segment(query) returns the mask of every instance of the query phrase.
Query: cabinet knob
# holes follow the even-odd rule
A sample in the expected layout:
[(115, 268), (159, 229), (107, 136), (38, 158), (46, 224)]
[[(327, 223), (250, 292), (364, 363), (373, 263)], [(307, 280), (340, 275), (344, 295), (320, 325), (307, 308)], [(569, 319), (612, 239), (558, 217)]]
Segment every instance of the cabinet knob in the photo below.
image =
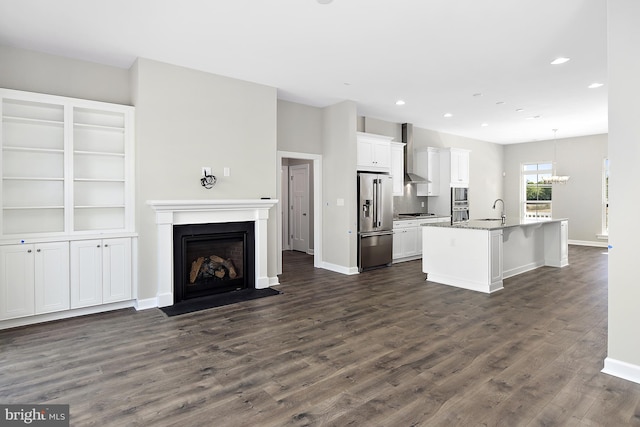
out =
[(26, 252), (30, 253), (33, 251), (30, 249)]
[(98, 243), (97, 248), (100, 248), (102, 246), (99, 244)]
[(39, 249), (35, 250), (39, 253), (41, 252), (41, 249)]
[(104, 247), (108, 247), (108, 244), (105, 244)]

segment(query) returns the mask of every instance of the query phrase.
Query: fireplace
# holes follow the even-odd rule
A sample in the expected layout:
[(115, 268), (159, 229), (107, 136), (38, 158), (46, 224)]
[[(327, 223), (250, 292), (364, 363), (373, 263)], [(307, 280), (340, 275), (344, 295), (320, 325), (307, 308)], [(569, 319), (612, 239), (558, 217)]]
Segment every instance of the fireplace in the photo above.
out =
[(173, 226), (174, 260), (174, 303), (193, 299), (245, 289), (255, 289), (255, 275), (254, 271), (255, 257), (255, 251), (254, 222), (233, 222), (231, 223), (218, 223), (177, 225)]
[(268, 228), (269, 210), (273, 208), (278, 201), (271, 199), (250, 199), (222, 200), (150, 200), (146, 202), (155, 212), (157, 236), (157, 256), (156, 260), (157, 276), (157, 296), (153, 299), (139, 302), (139, 306), (148, 307), (165, 307), (174, 305), (174, 294), (178, 285), (174, 283), (175, 277), (174, 260), (174, 228), (180, 226), (248, 222), (253, 224), (254, 242), (254, 251), (249, 250), (253, 257), (252, 269), (253, 273), (247, 272), (246, 265), (242, 274), (252, 280), (255, 289), (264, 289), (278, 282), (276, 276), (269, 277), (267, 269), (268, 253)]

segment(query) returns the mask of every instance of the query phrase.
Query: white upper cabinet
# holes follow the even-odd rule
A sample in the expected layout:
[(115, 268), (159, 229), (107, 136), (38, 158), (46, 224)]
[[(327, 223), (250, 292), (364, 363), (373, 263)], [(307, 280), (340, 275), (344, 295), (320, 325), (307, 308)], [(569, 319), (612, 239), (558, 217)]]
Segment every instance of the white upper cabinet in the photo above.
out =
[(2, 180), (2, 209), (0, 213), (0, 236), (66, 235), (108, 231), (133, 231), (133, 107), (33, 93), (0, 89), (2, 163), (0, 173)]
[(382, 172), (391, 173), (391, 142), (393, 138), (386, 136), (357, 132), (357, 170), (361, 171)]
[(419, 196), (438, 196), (440, 193), (440, 154), (438, 148), (430, 147), (425, 148), (416, 149), (414, 155), (414, 171), (420, 176), (425, 178), (430, 182), (423, 184), (416, 184), (416, 194)]
[(469, 187), (469, 166), (470, 150), (455, 148), (442, 148), (439, 150), (440, 162), (440, 186), (440, 194), (447, 193), (451, 187)]
[(391, 142), (391, 173), (393, 180), (393, 196), (403, 196), (404, 184), (404, 151), (405, 143), (395, 142)]

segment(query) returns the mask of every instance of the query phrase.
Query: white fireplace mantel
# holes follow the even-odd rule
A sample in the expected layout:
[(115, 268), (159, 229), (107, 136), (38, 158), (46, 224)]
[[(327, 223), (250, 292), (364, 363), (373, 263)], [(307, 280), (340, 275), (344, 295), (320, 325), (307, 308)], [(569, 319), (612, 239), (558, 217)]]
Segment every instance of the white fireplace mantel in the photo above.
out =
[(152, 200), (145, 202), (156, 211), (157, 239), (157, 261), (158, 283), (157, 301), (159, 307), (174, 305), (173, 286), (173, 225), (179, 225), (253, 221), (255, 225), (255, 288), (267, 288), (269, 284), (267, 268), (267, 256), (268, 252), (267, 237), (267, 222), (270, 210), (278, 201), (273, 199), (235, 199), (231, 200)]

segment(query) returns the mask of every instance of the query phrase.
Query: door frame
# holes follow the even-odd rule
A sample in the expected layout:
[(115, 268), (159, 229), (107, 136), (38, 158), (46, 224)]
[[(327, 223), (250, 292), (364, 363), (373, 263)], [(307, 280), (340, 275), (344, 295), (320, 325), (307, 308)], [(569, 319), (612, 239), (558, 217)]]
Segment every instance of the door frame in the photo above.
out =
[[(309, 218), (308, 214), (312, 214), (309, 210), (309, 199), (311, 196), (309, 193), (309, 182), (310, 178), (309, 173), (309, 163), (302, 164), (288, 165), (289, 173), (288, 187), (289, 191), (289, 203), (291, 209), (294, 205), (293, 190), (292, 184), (293, 180), (293, 170), (303, 170), (305, 178), (305, 189), (306, 207), (307, 213), (303, 214), (306, 225), (306, 233), (302, 233), (303, 235), (305, 245), (304, 252), (308, 254), (312, 254), (314, 250), (310, 247)], [(290, 209), (289, 212), (289, 244), (291, 249), (298, 250), (300, 249), (294, 249), (296, 244), (292, 234), (292, 224), (299, 219), (294, 215), (295, 211)], [(305, 227), (303, 226), (303, 232)]]
[[(314, 246), (313, 250), (314, 262), (314, 267), (321, 268), (322, 262), (322, 159), (322, 155), (296, 152), (282, 151), (277, 151), (276, 155), (277, 169), (281, 175), (282, 172), (282, 159), (287, 158), (309, 160), (313, 160), (313, 195), (314, 205), (313, 209), (314, 213)], [(277, 245), (277, 274), (282, 274), (282, 206), (282, 185), (278, 185), (276, 191), (276, 195), (278, 202), (276, 206), (278, 220), (277, 221), (278, 238)], [(278, 182), (282, 183), (282, 177), (280, 176)]]

